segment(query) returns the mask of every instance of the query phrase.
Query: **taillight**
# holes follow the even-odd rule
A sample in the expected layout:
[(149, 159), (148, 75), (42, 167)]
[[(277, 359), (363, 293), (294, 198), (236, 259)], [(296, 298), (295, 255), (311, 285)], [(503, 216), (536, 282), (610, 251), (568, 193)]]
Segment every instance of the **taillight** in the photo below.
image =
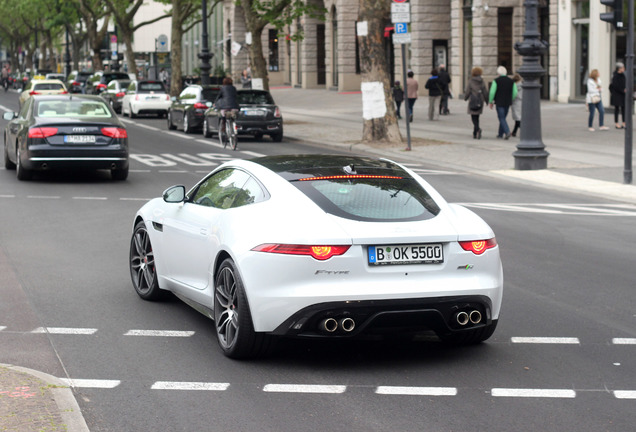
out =
[(57, 134), (59, 128), (51, 127), (33, 127), (35, 128), (30, 128), (28, 134), (28, 138), (46, 138)]
[(282, 116), (279, 108), (277, 106), (274, 113), (274, 117), (279, 118)]
[(139, 95), (136, 95), (135, 98), (136, 101), (139, 101), (140, 99)]
[(74, 86), (80, 86), (80, 83), (76, 81), (73, 81), (72, 84)]
[(166, 100), (168, 100), (166, 101), (170, 100), (170, 95), (168, 94), (166, 94), (165, 99)]
[(96, 86), (98, 88), (104, 88), (108, 87), (104, 84), (101, 83)]
[(318, 245), (314, 246), (310, 245), (269, 244), (262, 244), (252, 249), (253, 251), (282, 254), (297, 255), (309, 255), (318, 260), (326, 260), (334, 256), (343, 255), (350, 247), (350, 245), (338, 245), (334, 246)]
[(207, 109), (207, 105), (203, 103), (198, 102), (193, 105), (194, 110), (195, 109)]
[(65, 90), (60, 93), (62, 94), (68, 94), (68, 91)]
[(40, 93), (36, 91), (33, 91), (29, 92), (29, 96), (30, 94), (31, 96), (40, 94)]
[(126, 95), (125, 94), (124, 92), (120, 92), (116, 94), (116, 97), (118, 98), (122, 98)]
[(127, 133), (126, 129), (114, 127), (107, 127), (101, 129), (102, 134), (109, 137), (114, 138), (127, 138)]
[(496, 238), (486, 239), (488, 240), (464, 241), (460, 241), (459, 243), (462, 248), (466, 251), (472, 252), (477, 255), (481, 255), (488, 249), (495, 248), (493, 247), (497, 246)]

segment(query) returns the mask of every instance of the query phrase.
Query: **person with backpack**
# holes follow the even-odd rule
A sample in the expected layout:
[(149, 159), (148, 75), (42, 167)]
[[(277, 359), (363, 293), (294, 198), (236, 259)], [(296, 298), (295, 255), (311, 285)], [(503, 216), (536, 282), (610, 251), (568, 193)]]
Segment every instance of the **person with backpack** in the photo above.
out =
[(440, 101), (443, 94), (443, 86), (439, 79), (437, 67), (431, 70), (431, 75), (425, 84), (425, 88), (429, 90), (429, 105), (428, 114), (429, 120), (439, 120), (439, 115), (437, 109)]
[(480, 127), (480, 116), (483, 112), (484, 105), (488, 98), (488, 91), (482, 76), (483, 72), (482, 68), (478, 67), (474, 67), (471, 72), (471, 77), (467, 84), (464, 93), (464, 100), (468, 102), (467, 112), (471, 117), (473, 125), (473, 139), (481, 139), (482, 134), (482, 130)]

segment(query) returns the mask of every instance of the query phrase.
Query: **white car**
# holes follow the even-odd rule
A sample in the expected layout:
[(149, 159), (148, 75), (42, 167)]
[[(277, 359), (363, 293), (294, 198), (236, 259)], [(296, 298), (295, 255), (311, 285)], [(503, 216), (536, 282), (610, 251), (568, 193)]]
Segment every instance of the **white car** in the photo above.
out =
[(133, 118), (140, 114), (155, 114), (161, 117), (166, 115), (172, 103), (169, 95), (163, 83), (159, 81), (147, 80), (135, 80), (130, 83), (122, 100), (121, 105), (121, 114)]
[(298, 155), (265, 157), (224, 163), (186, 192), (185, 186), (173, 186), (141, 208), (135, 216), (129, 259), (133, 286), (140, 297), (149, 300), (161, 299), (167, 290), (214, 320), (219, 344), (226, 355), (235, 359), (266, 354), (276, 336), (340, 338), (377, 334), (434, 331), (442, 340), (462, 344), (478, 343), (492, 336), (499, 318), (503, 287), (503, 272), (494, 232), (480, 217), (462, 206), (447, 203), (429, 184), (411, 170), (389, 160), (353, 156)]

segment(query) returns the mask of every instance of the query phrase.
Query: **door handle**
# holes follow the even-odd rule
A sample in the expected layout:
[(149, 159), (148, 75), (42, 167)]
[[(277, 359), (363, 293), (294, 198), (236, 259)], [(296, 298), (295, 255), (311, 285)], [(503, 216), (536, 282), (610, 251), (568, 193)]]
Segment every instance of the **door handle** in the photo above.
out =
[(204, 228), (203, 228), (201, 229), (200, 230), (200, 234), (206, 236), (208, 232), (208, 230)]

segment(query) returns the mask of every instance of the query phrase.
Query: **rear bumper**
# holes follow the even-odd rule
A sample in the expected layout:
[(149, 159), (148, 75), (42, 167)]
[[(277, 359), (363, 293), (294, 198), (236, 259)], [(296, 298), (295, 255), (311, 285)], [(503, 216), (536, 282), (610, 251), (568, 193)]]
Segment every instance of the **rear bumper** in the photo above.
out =
[(122, 149), (121, 146), (111, 146), (117, 149), (93, 149), (79, 148), (75, 149), (61, 148), (53, 148), (51, 145), (46, 148), (30, 149), (21, 155), (21, 163), (23, 167), (29, 170), (35, 170), (39, 171), (53, 169), (127, 169), (129, 166), (129, 154), (127, 149)]
[(282, 132), (282, 120), (280, 119), (269, 121), (257, 121), (259, 122), (251, 121), (237, 120), (236, 122), (238, 134), (252, 135), (259, 134), (276, 134)]
[(131, 102), (130, 108), (134, 114), (153, 113), (166, 113), (170, 107), (172, 103), (170, 100), (165, 101), (161, 101), (147, 101)]

